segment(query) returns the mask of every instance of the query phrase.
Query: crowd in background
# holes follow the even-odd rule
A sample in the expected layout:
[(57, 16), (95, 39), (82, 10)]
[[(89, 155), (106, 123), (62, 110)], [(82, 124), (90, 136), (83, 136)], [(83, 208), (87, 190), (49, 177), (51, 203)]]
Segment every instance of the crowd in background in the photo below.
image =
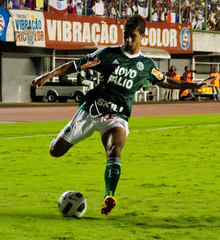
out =
[[(179, 0), (152, 0), (151, 4), (148, 0), (121, 0), (120, 5), (118, 0), (67, 0), (68, 7), (67, 8), (67, 14), (72, 14), (94, 16), (101, 16), (121, 19), (125, 19), (129, 16), (137, 13), (143, 16), (147, 21), (158, 22), (170, 22), (191, 23), (193, 29), (207, 30), (220, 31), (220, 0), (216, 0), (208, 1), (206, 11), (205, 4), (205, 0), (181, 0), (179, 9)], [(16, 8), (48, 11), (48, 0), (9, 0), (9, 8)], [(95, 9), (101, 5), (103, 6), (103, 14), (97, 14), (97, 9)], [(207, 21), (205, 23), (205, 17), (207, 17)], [(0, 2), (6, 0), (0, 0)]]
[(193, 29), (208, 30), (219, 31), (220, 27), (220, 6), (219, 1), (211, 1), (213, 2), (208, 1), (207, 8), (207, 21), (205, 25), (205, 2), (203, 1), (197, 1), (199, 2), (193, 1), (184, 1), (181, 7), (181, 18), (182, 22), (189, 23), (191, 23)]
[[(195, 100), (197, 99), (195, 95), (197, 92), (197, 96), (200, 96), (199, 91), (200, 93), (202, 92), (204, 97), (206, 94), (208, 97), (214, 101), (219, 101), (220, 99), (220, 74), (217, 70), (217, 67), (213, 67), (211, 72), (210, 75), (212, 77), (217, 77), (211, 82), (212, 86), (197, 90), (183, 89), (185, 90), (171, 89), (166, 89), (164, 96), (164, 100), (166, 101), (185, 100)], [(193, 73), (197, 73), (196, 72), (195, 70), (190, 70), (189, 66), (185, 66), (184, 69), (185, 70), (182, 76), (179, 74), (175, 66), (173, 66), (175, 65), (171, 66), (166, 75), (175, 79), (190, 82), (194, 82), (193, 77)], [(193, 92), (195, 91), (196, 93)]]

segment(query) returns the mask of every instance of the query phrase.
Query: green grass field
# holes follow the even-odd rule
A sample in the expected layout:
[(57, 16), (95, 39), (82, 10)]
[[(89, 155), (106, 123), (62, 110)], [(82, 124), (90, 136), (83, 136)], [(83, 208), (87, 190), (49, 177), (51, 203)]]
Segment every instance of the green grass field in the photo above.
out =
[[(119, 204), (108, 217), (101, 215), (100, 210), (104, 193), (104, 173), (106, 161), (103, 147), (101, 143), (99, 133), (95, 133), (92, 137), (77, 145), (61, 158), (52, 158), (49, 154), (49, 145), (51, 141), (67, 122), (48, 122), (0, 124), (0, 239), (17, 239), (26, 240), (43, 239), (48, 240), (53, 239), (62, 240), (66, 239), (87, 240), (111, 239), (124, 240), (172, 239), (179, 240), (183, 239), (202, 240), (220, 239), (220, 114), (207, 115), (134, 118), (130, 119), (130, 134), (122, 154), (122, 173), (115, 196)], [(59, 212), (57, 205), (58, 199), (63, 192), (71, 189), (79, 191), (84, 194), (87, 199), (88, 208), (82, 219), (73, 219), (63, 218)]]

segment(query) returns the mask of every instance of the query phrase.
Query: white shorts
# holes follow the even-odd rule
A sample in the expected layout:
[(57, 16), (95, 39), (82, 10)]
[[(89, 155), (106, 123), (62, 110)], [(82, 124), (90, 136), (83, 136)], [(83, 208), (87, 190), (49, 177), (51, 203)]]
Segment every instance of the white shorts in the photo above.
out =
[(61, 131), (57, 137), (61, 137), (71, 144), (74, 145), (90, 136), (95, 132), (93, 131), (98, 131), (102, 135), (107, 131), (115, 127), (119, 127), (123, 128), (126, 132), (126, 137), (129, 134), (128, 123), (127, 121), (121, 118), (116, 114), (107, 114), (103, 116), (93, 117), (87, 112), (83, 110), (79, 109), (73, 118)]

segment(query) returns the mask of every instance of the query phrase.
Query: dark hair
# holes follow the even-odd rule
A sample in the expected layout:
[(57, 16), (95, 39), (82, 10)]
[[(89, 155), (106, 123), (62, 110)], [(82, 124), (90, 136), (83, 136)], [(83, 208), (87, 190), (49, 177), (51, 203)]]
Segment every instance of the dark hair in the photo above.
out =
[(135, 15), (131, 15), (131, 16), (127, 18), (125, 25), (125, 29), (126, 28), (136, 29), (140, 34), (144, 34), (145, 33), (145, 29), (146, 25), (145, 20), (140, 15), (136, 14)]
[(173, 64), (170, 68), (170, 71), (173, 67), (175, 72), (176, 70), (176, 68)]

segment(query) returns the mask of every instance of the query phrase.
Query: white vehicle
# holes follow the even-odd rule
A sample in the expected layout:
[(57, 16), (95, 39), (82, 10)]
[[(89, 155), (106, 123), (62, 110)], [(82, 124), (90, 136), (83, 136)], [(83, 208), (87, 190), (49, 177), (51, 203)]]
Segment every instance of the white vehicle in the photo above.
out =
[(79, 86), (75, 83), (71, 81), (67, 81), (69, 82), (48, 82), (44, 85), (38, 89), (36, 89), (33, 87), (31, 87), (31, 97), (33, 102), (37, 102), (41, 101), (46, 100), (49, 102), (57, 102), (57, 101), (61, 102), (65, 102), (69, 99), (74, 99), (77, 103), (82, 102), (84, 98), (86, 93), (89, 91), (87, 86)]

